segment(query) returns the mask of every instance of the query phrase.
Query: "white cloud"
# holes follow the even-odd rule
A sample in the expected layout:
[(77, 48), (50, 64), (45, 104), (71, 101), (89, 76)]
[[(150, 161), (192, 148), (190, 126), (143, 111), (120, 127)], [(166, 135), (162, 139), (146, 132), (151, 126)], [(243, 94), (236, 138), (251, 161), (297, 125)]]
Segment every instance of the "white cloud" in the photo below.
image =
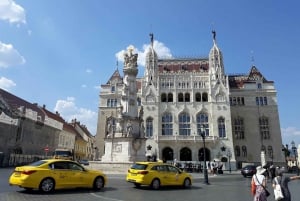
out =
[(83, 125), (86, 125), (87, 129), (94, 135), (96, 134), (97, 121), (98, 117), (97, 118), (97, 113), (91, 110), (84, 108), (80, 108), (76, 106), (74, 97), (69, 97), (65, 100), (57, 100), (54, 110), (55, 111), (59, 112), (60, 114), (66, 121), (71, 122), (72, 119), (76, 119), (78, 121)]
[(87, 85), (86, 84), (82, 84), (81, 87), (82, 88), (87, 88)]
[(2, 89), (8, 90), (13, 87), (17, 85), (16, 84), (15, 82), (4, 77), (1, 77), (0, 80), (0, 88), (4, 88)]
[(293, 141), (298, 145), (300, 145), (300, 130), (298, 128), (294, 127), (288, 127), (286, 128), (281, 128), (282, 138), (283, 144), (289, 144)]
[(285, 137), (300, 137), (300, 130), (299, 130), (295, 127), (286, 127), (288, 128), (284, 128), (280, 129), (282, 130), (282, 135)]
[(0, 20), (8, 21), (9, 23), (14, 24), (18, 24), (16, 25), (22, 24), (20, 23), (26, 24), (26, 21), (25, 12), (24, 8), (17, 4), (12, 0), (0, 0)]
[(22, 57), (16, 49), (14, 49), (13, 45), (9, 44), (5, 44), (0, 41), (0, 69), (1, 67), (5, 68), (14, 65), (18, 65), (23, 64), (26, 62), (23, 56)]
[(90, 69), (86, 69), (86, 73), (92, 73), (92, 70)]
[[(172, 58), (172, 55), (170, 49), (164, 45), (165, 44), (155, 40), (153, 44), (153, 47), (157, 54), (159, 58)], [(138, 53), (138, 61), (137, 61), (139, 66), (145, 66), (145, 62), (146, 54), (147, 53), (150, 46), (150, 44), (144, 44), (142, 48), (142, 51), (138, 51), (140, 50), (132, 45), (127, 46), (129, 47), (132, 46), (134, 49), (133, 53)], [(115, 54), (118, 61), (124, 62), (124, 53), (128, 50), (122, 50)]]

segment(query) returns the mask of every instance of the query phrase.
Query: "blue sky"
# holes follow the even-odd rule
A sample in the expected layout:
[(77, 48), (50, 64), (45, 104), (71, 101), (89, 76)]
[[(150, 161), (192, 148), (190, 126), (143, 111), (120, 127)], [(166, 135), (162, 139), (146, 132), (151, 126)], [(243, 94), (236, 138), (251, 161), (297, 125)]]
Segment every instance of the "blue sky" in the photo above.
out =
[(253, 63), (267, 79), (274, 81), (278, 94), (278, 100), (283, 143), (288, 145), (293, 139), (298, 145), (300, 141), (300, 115), (298, 105), (300, 78), (299, 54), (300, 50), (299, 2), (295, 0), (287, 1), (258, 0), (244, 1), (188, 0), (184, 1), (164, 0), (143, 1), (139, 0), (84, 0), (41, 0), (0, 0), (0, 87), (30, 102), (45, 105), (51, 111), (57, 111), (68, 121), (73, 118), (77, 118), (81, 123), (85, 124), (92, 133), (96, 133), (97, 118), (99, 98), (99, 85), (107, 82), (117, 66), (122, 74), (122, 53), (129, 45), (133, 45), (139, 54), (139, 76), (143, 75), (144, 69), (144, 52), (150, 42), (149, 33), (154, 32), (155, 48), (160, 56), (184, 57), (207, 56), (212, 45), (212, 29), (217, 31), (217, 43), (223, 52), (226, 74), (248, 73)]

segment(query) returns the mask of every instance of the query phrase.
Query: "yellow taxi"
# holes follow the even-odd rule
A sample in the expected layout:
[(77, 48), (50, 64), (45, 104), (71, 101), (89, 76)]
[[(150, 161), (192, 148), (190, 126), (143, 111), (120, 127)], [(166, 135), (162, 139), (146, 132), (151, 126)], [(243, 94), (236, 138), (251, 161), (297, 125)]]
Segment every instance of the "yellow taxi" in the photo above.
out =
[(11, 175), (9, 179), (9, 184), (14, 186), (18, 186), (27, 190), (38, 189), (43, 192), (51, 192), (57, 189), (61, 189), (80, 188), (78, 187), (87, 188), (92, 188), (96, 190), (102, 189), (105, 185), (107, 181), (107, 177), (103, 172), (96, 170), (90, 170), (85, 168), (78, 163), (74, 161), (61, 159), (48, 159), (46, 160), (40, 160), (24, 166), (16, 167)]
[(132, 183), (137, 187), (144, 185), (151, 186), (154, 190), (158, 189), (162, 186), (182, 186), (186, 189), (192, 185), (192, 176), (189, 174), (170, 164), (165, 163), (161, 162), (136, 162), (129, 169), (126, 177), (126, 181)]

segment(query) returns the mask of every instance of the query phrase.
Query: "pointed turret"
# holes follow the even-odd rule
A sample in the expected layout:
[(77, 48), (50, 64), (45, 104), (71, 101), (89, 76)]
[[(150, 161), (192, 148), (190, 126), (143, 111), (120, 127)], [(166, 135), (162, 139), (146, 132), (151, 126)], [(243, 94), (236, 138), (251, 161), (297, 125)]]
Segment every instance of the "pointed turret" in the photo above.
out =
[(216, 33), (213, 29), (212, 33), (213, 35), (213, 46), (210, 51), (209, 56), (209, 64), (211, 73), (214, 79), (222, 78), (224, 76), (224, 72), (223, 57), (221, 50), (218, 47), (216, 43)]
[(154, 43), (154, 36), (152, 32), (150, 35), (150, 42), (151, 42), (150, 46), (146, 55), (145, 73), (145, 79), (146, 85), (152, 85), (156, 86), (157, 76), (157, 62), (158, 58), (156, 53), (153, 47)]

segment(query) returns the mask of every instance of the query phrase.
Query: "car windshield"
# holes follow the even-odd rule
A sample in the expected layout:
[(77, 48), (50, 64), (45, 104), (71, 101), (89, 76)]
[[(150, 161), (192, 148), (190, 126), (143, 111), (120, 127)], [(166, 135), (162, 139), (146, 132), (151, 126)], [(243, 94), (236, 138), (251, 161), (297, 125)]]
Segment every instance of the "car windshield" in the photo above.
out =
[(148, 167), (147, 166), (146, 164), (133, 164), (131, 168), (131, 169), (144, 170)]
[(27, 166), (39, 166), (46, 163), (46, 161), (42, 160), (38, 161), (36, 161), (32, 163), (31, 163)]

